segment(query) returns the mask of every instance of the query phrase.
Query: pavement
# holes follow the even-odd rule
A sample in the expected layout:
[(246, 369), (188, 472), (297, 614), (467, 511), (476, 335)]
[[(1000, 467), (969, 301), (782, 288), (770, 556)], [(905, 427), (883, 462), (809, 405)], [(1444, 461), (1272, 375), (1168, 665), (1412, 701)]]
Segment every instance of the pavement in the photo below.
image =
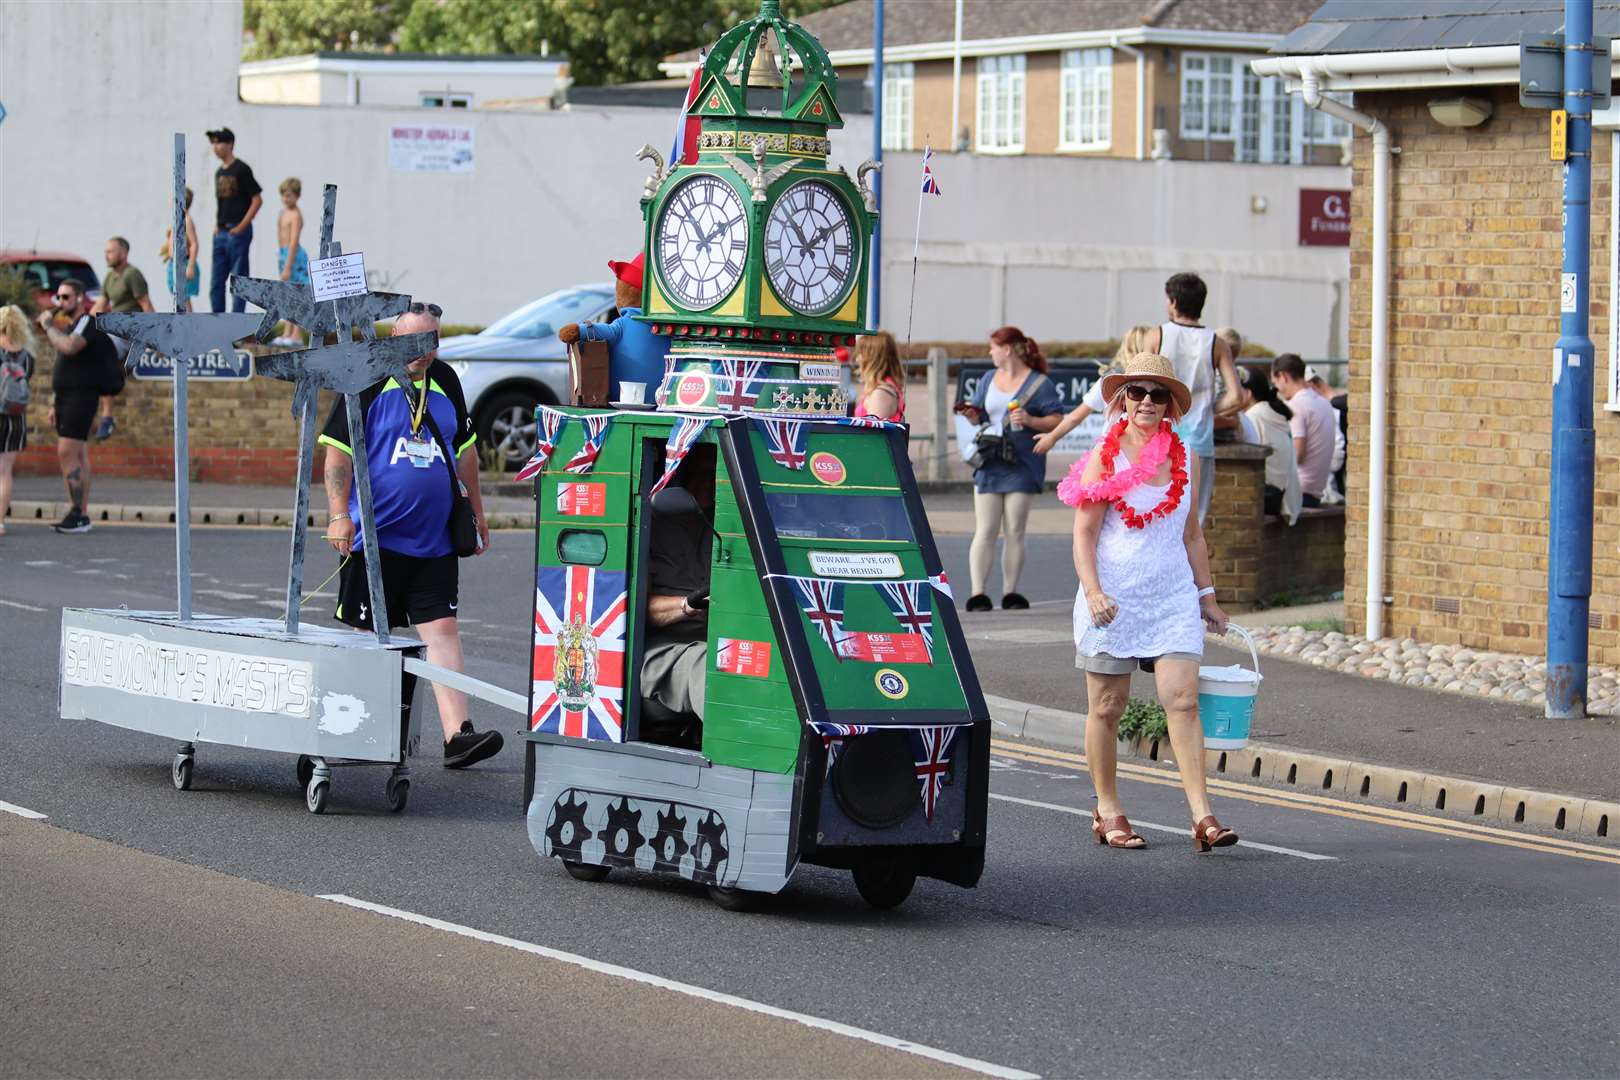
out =
[[(465, 773), (439, 769), (434, 747), (413, 761), (410, 808), (387, 813), (382, 769), (340, 769), (326, 815), (307, 814), (290, 756), (200, 744), (192, 790), (172, 788), (170, 741), (87, 721), (61, 721), (55, 695), (60, 606), (162, 607), (173, 602), (172, 537), (166, 528), (114, 524), (71, 538), (25, 523), (0, 540), (8, 572), (0, 613), (9, 648), (0, 673), (0, 775), (0, 947), (9, 1008), (0, 1011), (0, 1075), (779, 1075), (1204, 1076), (1591, 1076), (1612, 1074), (1620, 1042), (1602, 1018), (1620, 1010), (1620, 955), (1605, 946), (1620, 915), (1620, 846), (1531, 825), (1510, 829), (1238, 776), (1211, 781), (1217, 813), (1244, 841), (1210, 857), (1191, 853), (1184, 796), (1159, 762), (1122, 761), (1121, 794), (1149, 849), (1125, 853), (1095, 846), (1086, 830), (1093, 793), (1081, 755), (999, 735), (993, 745), (986, 872), (973, 891), (926, 880), (899, 910), (874, 913), (859, 900), (846, 873), (806, 866), (760, 914), (725, 913), (689, 882), (617, 871), (603, 884), (578, 883), (532, 851), (522, 821), (523, 758), (516, 747)], [(527, 654), (529, 536), (503, 531), (487, 555), (464, 563), (462, 619), (471, 675), (521, 687)], [(1048, 537), (1032, 556), (1030, 580), (1042, 585), (1041, 624), (999, 612), (968, 624), (977, 665), (995, 695), (1077, 706), (1072, 670), (999, 632), (1058, 631), (1061, 539)], [(264, 615), (279, 607), (285, 530), (204, 526), (193, 533), (198, 607)], [(941, 539), (953, 576), (965, 556), (966, 536)], [(518, 720), (478, 706), (477, 723), (515, 729)], [(323, 622), (330, 591), (309, 605)]]

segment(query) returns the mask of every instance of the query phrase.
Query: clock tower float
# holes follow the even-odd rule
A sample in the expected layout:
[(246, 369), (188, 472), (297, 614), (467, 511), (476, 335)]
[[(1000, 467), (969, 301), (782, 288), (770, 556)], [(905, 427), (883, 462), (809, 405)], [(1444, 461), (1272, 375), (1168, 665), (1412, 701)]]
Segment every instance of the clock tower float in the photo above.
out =
[(752, 413), (807, 418), (842, 417), (848, 404), (834, 350), (851, 344), (865, 326), (869, 244), (877, 213), (865, 179), (876, 163), (863, 164), (854, 179), (828, 164), (830, 128), (843, 126), (835, 102), (836, 74), (815, 37), (782, 17), (777, 0), (762, 0), (759, 15), (722, 35), (705, 61), (689, 115), (701, 121), (697, 161), (665, 170), (656, 151), (642, 151), (656, 163), (642, 198), (648, 267), (642, 320), (673, 339), (657, 399), (661, 408), (685, 412)]

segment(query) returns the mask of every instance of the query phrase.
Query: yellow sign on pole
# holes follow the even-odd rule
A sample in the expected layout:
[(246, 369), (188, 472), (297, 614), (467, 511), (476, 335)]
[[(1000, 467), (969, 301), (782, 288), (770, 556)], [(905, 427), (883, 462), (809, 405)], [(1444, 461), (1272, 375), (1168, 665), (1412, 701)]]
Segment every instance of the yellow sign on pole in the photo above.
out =
[(1567, 144), (1568, 114), (1566, 110), (1560, 109), (1553, 109), (1550, 114), (1550, 159), (1555, 162), (1563, 162), (1567, 160)]

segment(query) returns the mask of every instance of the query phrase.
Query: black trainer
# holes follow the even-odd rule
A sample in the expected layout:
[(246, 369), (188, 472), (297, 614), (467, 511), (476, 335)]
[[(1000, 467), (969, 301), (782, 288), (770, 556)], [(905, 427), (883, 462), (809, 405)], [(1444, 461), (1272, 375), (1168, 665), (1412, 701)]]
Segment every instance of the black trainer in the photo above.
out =
[(494, 755), (502, 749), (504, 741), (500, 733), (495, 731), (477, 732), (473, 729), (472, 722), (468, 720), (463, 722), (460, 731), (444, 744), (444, 768), (464, 768)]
[(61, 521), (53, 527), (57, 533), (68, 534), (86, 533), (91, 531), (92, 523), (88, 516), (76, 510), (70, 509)]
[(993, 603), (987, 595), (981, 593), (972, 595), (966, 602), (965, 609), (969, 612), (993, 611)]
[(1002, 604), (1003, 610), (1027, 610), (1030, 605), (1026, 597), (1016, 592), (1010, 592), (1003, 597)]

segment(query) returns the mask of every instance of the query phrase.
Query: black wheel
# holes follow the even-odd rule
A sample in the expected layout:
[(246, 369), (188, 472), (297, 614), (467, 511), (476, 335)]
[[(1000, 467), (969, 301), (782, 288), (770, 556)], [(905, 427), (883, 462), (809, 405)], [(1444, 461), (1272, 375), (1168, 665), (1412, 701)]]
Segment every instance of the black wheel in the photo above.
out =
[(567, 860), (562, 860), (565, 869), (570, 876), (576, 880), (587, 882), (599, 882), (604, 880), (609, 876), (610, 867)]
[(185, 791), (190, 789), (192, 783), (193, 767), (193, 757), (183, 754), (176, 754), (172, 764), (171, 775), (173, 784), (177, 790)]
[(883, 864), (867, 864), (853, 870), (854, 883), (861, 896), (872, 907), (879, 910), (893, 909), (905, 901), (912, 891), (916, 881), (916, 872), (906, 867)]
[(747, 912), (757, 910), (761, 905), (766, 894), (740, 889), (711, 885), (707, 890), (710, 899), (724, 910), (734, 912)]
[(301, 755), (297, 758), (296, 771), (299, 786), (307, 787), (314, 774), (314, 762), (308, 755)]
[(386, 794), (387, 804), (390, 810), (395, 813), (401, 812), (406, 808), (410, 786), (410, 782), (407, 777), (399, 776), (391, 776), (386, 785)]
[(306, 805), (310, 812), (316, 814), (324, 813), (327, 805), (329, 788), (329, 782), (324, 779), (310, 781), (306, 791)]
[(492, 449), (498, 455), (500, 471), (516, 471), (532, 456), (536, 448), (535, 409), (543, 401), (535, 392), (514, 388), (497, 392), (485, 403), (479, 406), (475, 426), (480, 446)]

